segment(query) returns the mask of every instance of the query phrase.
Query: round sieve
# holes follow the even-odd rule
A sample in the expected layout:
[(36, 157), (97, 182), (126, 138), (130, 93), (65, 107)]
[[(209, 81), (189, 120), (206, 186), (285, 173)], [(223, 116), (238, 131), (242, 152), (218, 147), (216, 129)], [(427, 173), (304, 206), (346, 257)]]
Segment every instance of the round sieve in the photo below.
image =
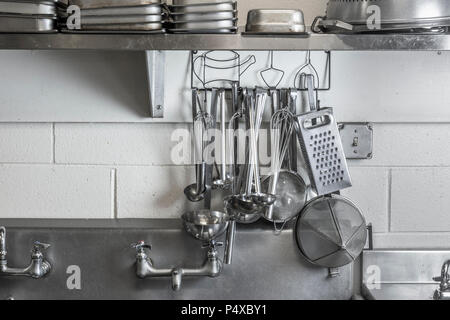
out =
[(365, 220), (360, 210), (349, 200), (341, 196), (335, 195), (316, 198), (310, 201), (301, 212), (296, 224), (295, 231), (295, 235), (298, 247), (305, 258), (312, 263), (316, 265), (328, 268), (336, 268), (344, 266), (356, 260), (363, 250), (365, 245), (367, 236)]
[[(267, 216), (263, 216), (268, 220), (276, 223), (285, 223), (298, 215), (305, 205), (309, 188), (304, 181), (301, 176), (296, 173), (282, 169), (279, 174), (276, 186), (275, 193), (277, 195), (277, 199), (273, 205), (272, 210), (272, 218), (268, 219)], [(267, 176), (262, 183), (262, 188), (263, 192), (269, 192), (270, 180), (271, 176)]]

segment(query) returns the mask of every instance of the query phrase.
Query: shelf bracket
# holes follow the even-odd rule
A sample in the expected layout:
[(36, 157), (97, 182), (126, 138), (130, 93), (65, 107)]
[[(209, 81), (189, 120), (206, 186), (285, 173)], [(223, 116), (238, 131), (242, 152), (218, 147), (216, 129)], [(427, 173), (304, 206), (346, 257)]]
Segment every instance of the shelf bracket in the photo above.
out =
[(165, 51), (160, 51), (154, 50), (152, 51), (145, 51), (146, 58), (147, 78), (149, 89), (149, 100), (151, 108), (150, 111), (150, 117), (155, 118), (164, 118), (164, 97), (165, 69)]

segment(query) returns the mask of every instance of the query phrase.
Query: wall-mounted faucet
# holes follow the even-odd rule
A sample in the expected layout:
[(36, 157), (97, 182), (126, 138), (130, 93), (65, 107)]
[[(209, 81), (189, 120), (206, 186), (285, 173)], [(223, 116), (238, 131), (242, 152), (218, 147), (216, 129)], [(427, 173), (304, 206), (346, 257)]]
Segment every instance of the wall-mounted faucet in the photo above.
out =
[(38, 242), (39, 241), (34, 242), (33, 248), (31, 254), (31, 261), (29, 266), (24, 268), (12, 268), (8, 267), (7, 263), (6, 238), (6, 227), (0, 227), (0, 276), (26, 276), (38, 279), (43, 277), (50, 272), (51, 266), (49, 262), (45, 260), (44, 256), (42, 251), (48, 249), (51, 245)]
[(213, 278), (218, 277), (221, 273), (223, 267), (223, 263), (218, 257), (217, 247), (222, 246), (223, 244), (212, 239), (208, 244), (203, 246), (204, 248), (208, 247), (207, 257), (203, 265), (198, 268), (183, 268), (161, 269), (155, 268), (153, 262), (145, 250), (151, 250), (151, 246), (146, 244), (143, 240), (131, 246), (137, 249), (136, 262), (136, 272), (138, 277), (142, 279), (156, 277), (172, 277), (172, 289), (176, 291), (180, 290), (183, 277), (186, 276), (205, 276)]
[(450, 260), (449, 260), (444, 263), (444, 264), (441, 271), (441, 275), (442, 276), (433, 278), (434, 281), (440, 282), (440, 286), (438, 290), (436, 290), (434, 297), (437, 300), (450, 300)]
[[(205, 276), (213, 278), (218, 277), (221, 273), (223, 267), (223, 263), (218, 257), (218, 252), (217, 247), (223, 246), (223, 242), (218, 242), (215, 240), (227, 230), (230, 219), (228, 214), (206, 210), (201, 210), (187, 213), (182, 216), (184, 226), (187, 232), (196, 239), (203, 242), (202, 248), (208, 248), (207, 256), (205, 261), (201, 267), (197, 268), (183, 268), (161, 269), (155, 268), (153, 262), (148, 255), (146, 250), (151, 250), (151, 246), (142, 241), (131, 246), (137, 249), (136, 262), (136, 270), (138, 278), (157, 277), (171, 277), (173, 290), (180, 290), (183, 276)], [(230, 258), (225, 255), (226, 259)], [(231, 240), (227, 239), (228, 243)], [(229, 252), (231, 255), (231, 248)]]

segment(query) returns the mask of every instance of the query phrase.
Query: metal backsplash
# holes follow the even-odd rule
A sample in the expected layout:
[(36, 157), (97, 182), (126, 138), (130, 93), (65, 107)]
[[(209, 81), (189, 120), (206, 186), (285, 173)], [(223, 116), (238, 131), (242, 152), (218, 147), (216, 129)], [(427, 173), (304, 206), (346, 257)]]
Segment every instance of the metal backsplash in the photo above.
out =
[[(37, 240), (52, 244), (45, 255), (52, 264), (52, 270), (46, 278), (38, 280), (28, 278), (0, 277), (0, 299), (150, 299), (344, 299), (350, 299), (353, 292), (353, 265), (342, 268), (338, 277), (328, 278), (328, 270), (310, 265), (298, 252), (291, 230), (286, 230), (279, 236), (274, 236), (271, 224), (261, 224), (250, 228), (238, 226), (237, 241), (234, 253), (233, 264), (225, 266), (223, 274), (217, 278), (185, 278), (181, 291), (175, 292), (171, 290), (171, 280), (167, 278), (141, 280), (137, 278), (134, 267), (135, 251), (129, 245), (141, 239), (152, 245), (151, 257), (157, 267), (184, 265), (196, 267), (203, 262), (205, 254), (200, 243), (186, 234), (179, 220), (93, 220), (89, 221), (71, 220), (0, 220), (0, 225), (7, 226), (7, 236), (8, 263), (15, 266), (28, 265), (30, 257), (29, 252), (33, 241)], [(73, 266), (79, 266), (81, 273), (81, 289), (68, 289), (73, 287)]]

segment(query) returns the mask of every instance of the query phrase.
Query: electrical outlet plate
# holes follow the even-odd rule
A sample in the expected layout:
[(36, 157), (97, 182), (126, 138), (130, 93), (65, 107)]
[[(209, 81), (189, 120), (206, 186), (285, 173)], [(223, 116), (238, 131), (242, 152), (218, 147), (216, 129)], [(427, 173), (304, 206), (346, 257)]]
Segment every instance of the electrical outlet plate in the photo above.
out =
[(345, 154), (347, 159), (371, 159), (373, 155), (373, 125), (370, 123), (339, 123), (339, 129), (341, 138)]

